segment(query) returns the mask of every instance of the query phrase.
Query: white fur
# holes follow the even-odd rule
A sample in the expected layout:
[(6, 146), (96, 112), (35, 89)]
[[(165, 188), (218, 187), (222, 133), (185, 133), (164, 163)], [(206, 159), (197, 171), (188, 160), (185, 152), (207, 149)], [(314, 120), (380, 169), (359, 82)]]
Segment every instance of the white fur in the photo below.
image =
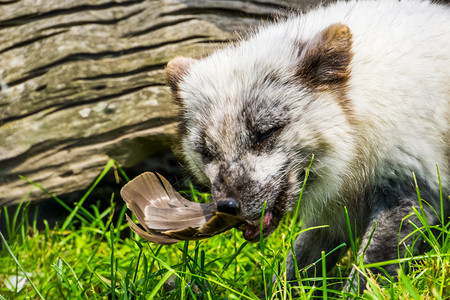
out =
[[(180, 83), (179, 92), (186, 110), (187, 128), (193, 131), (183, 142), (183, 148), (193, 169), (203, 168), (200, 157), (192, 151), (196, 144), (200, 125), (205, 127), (210, 137), (218, 142), (225, 159), (233, 160), (238, 144), (236, 140), (245, 129), (234, 116), (246, 105), (250, 105), (248, 99), (274, 99), (296, 103), (293, 113), (298, 117), (279, 138), (286, 145), (297, 143), (304, 145), (317, 143), (318, 137), (325, 139), (334, 147), (330, 155), (317, 158), (313, 168), (320, 178), (309, 191), (303, 205), (303, 212), (311, 217), (332, 201), (341, 201), (339, 194), (344, 185), (357, 184), (364, 181), (385, 180), (389, 177), (408, 177), (414, 171), (432, 186), (437, 185), (436, 164), (439, 164), (442, 179), (445, 185), (449, 185), (448, 138), (450, 127), (450, 7), (432, 5), (426, 1), (409, 1), (385, 0), (339, 2), (261, 29), (250, 39), (229, 47), (195, 63)], [(269, 68), (287, 82), (292, 81), (297, 67), (293, 62), (298, 61), (298, 42), (313, 40), (320, 31), (337, 22), (350, 27), (353, 43), (352, 48), (353, 58), (350, 64), (351, 76), (348, 82), (348, 97), (352, 106), (354, 123), (350, 124), (348, 119), (331, 94), (307, 94), (295, 85), (264, 86), (260, 75)], [(278, 171), (285, 161), (280, 155), (292, 159), (310, 159), (291, 157), (288, 148), (286, 153), (274, 156), (246, 157), (246, 163), (254, 164), (257, 170), (254, 175), (254, 180), (264, 180)], [(213, 178), (218, 171), (216, 166), (206, 166), (205, 172), (208, 178)], [(259, 87), (253, 91), (249, 86)], [(207, 178), (198, 172), (200, 178)]]

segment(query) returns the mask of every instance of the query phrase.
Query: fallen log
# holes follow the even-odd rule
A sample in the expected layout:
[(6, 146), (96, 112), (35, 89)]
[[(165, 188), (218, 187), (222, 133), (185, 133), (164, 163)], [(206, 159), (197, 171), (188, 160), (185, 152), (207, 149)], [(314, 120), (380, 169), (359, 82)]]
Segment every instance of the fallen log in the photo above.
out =
[(44, 192), (33, 187), (18, 175), (24, 176), (58, 195), (88, 188), (111, 157), (124, 167), (131, 167), (160, 151), (169, 149), (176, 129), (176, 110), (163, 77), (164, 67), (169, 60), (178, 55), (200, 57), (236, 38), (238, 33), (276, 16), (288, 14), (292, 8), (306, 8), (310, 1), (276, 0), (231, 1), (159, 0), (101, 0), (63, 1), (57, 0), (35, 1), (1, 0), (0, 5), (0, 205), (17, 204), (20, 200), (33, 201), (48, 197)]

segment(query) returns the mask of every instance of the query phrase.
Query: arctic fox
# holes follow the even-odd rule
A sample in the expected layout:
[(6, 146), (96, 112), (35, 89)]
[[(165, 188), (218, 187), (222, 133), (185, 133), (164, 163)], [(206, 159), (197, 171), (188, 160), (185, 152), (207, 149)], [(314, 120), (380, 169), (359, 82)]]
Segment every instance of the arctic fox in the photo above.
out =
[[(420, 226), (418, 218), (413, 215), (402, 222), (419, 204), (414, 182), (414, 172), (423, 199), (427, 202), (423, 208), (430, 224), (439, 224), (441, 213), (438, 178), (436, 168), (438, 164), (444, 195), (443, 212), (448, 220), (450, 181), (450, 7), (417, 0), (411, 1), (384, 0), (339, 2), (262, 27), (249, 37), (201, 59), (176, 57), (166, 67), (167, 81), (179, 106), (181, 149), (190, 168), (198, 179), (210, 185), (212, 197), (219, 211), (240, 215), (248, 221), (242, 235), (249, 241), (259, 240), (259, 227), (263, 206), (267, 202), (263, 222), (263, 234), (265, 238), (276, 229), (282, 217), (296, 206), (311, 155), (315, 157), (300, 206), (300, 213), (308, 226), (329, 225), (325, 228), (307, 231), (299, 235), (294, 248), (299, 269), (319, 260), (321, 251), (328, 252), (349, 239), (344, 208), (348, 209), (352, 230), (363, 240), (359, 250), (366, 264), (403, 257), (411, 239), (398, 246), (398, 242), (415, 230), (410, 222)], [(295, 280), (294, 263), (291, 255), (287, 261), (287, 280)], [(327, 264), (331, 267), (337, 262), (338, 253), (327, 256)], [(384, 267), (389, 274), (395, 275), (398, 264)], [(357, 285), (353, 269), (347, 288)]]

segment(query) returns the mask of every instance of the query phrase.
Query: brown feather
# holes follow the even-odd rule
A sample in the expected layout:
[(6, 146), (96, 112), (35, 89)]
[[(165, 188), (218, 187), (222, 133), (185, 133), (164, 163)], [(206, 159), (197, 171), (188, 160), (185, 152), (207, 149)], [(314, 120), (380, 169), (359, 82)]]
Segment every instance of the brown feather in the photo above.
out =
[(131, 229), (140, 236), (152, 242), (163, 245), (168, 245), (176, 243), (180, 241), (179, 239), (173, 239), (166, 235), (160, 235), (152, 234), (149, 232), (145, 231), (142, 229), (137, 225), (126, 215), (126, 218), (129, 224)]
[(133, 213), (143, 228), (139, 227), (127, 216), (128, 221), (132, 230), (143, 238), (155, 243), (167, 245), (175, 243), (181, 240), (196, 240), (210, 237), (238, 226), (244, 222), (240, 217), (213, 211), (215, 207), (213, 204), (199, 203), (192, 202), (184, 198), (177, 192), (173, 188), (167, 180), (159, 174), (147, 172), (138, 176), (123, 187), (121, 191), (121, 195), (128, 207)]

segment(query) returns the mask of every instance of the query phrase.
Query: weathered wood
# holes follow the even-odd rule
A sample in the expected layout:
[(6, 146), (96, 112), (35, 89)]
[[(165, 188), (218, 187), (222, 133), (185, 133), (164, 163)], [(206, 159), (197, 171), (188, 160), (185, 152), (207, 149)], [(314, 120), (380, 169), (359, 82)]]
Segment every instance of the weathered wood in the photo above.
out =
[(125, 167), (132, 166), (162, 149), (167, 149), (176, 127), (175, 120), (176, 109), (170, 99), (169, 89), (164, 85), (163, 71), (165, 64), (176, 55), (201, 56), (235, 38), (235, 33), (255, 25), (262, 20), (270, 19), (277, 14), (287, 14), (292, 7), (303, 8), (311, 1), (284, 0), (223, 1), (167, 0), (57, 0), (35, 1), (0, 0), (0, 205), (14, 205), (32, 189), (26, 201), (37, 200), (47, 196), (18, 177), (22, 174), (56, 194), (62, 194), (86, 188), (94, 180), (111, 157)]

